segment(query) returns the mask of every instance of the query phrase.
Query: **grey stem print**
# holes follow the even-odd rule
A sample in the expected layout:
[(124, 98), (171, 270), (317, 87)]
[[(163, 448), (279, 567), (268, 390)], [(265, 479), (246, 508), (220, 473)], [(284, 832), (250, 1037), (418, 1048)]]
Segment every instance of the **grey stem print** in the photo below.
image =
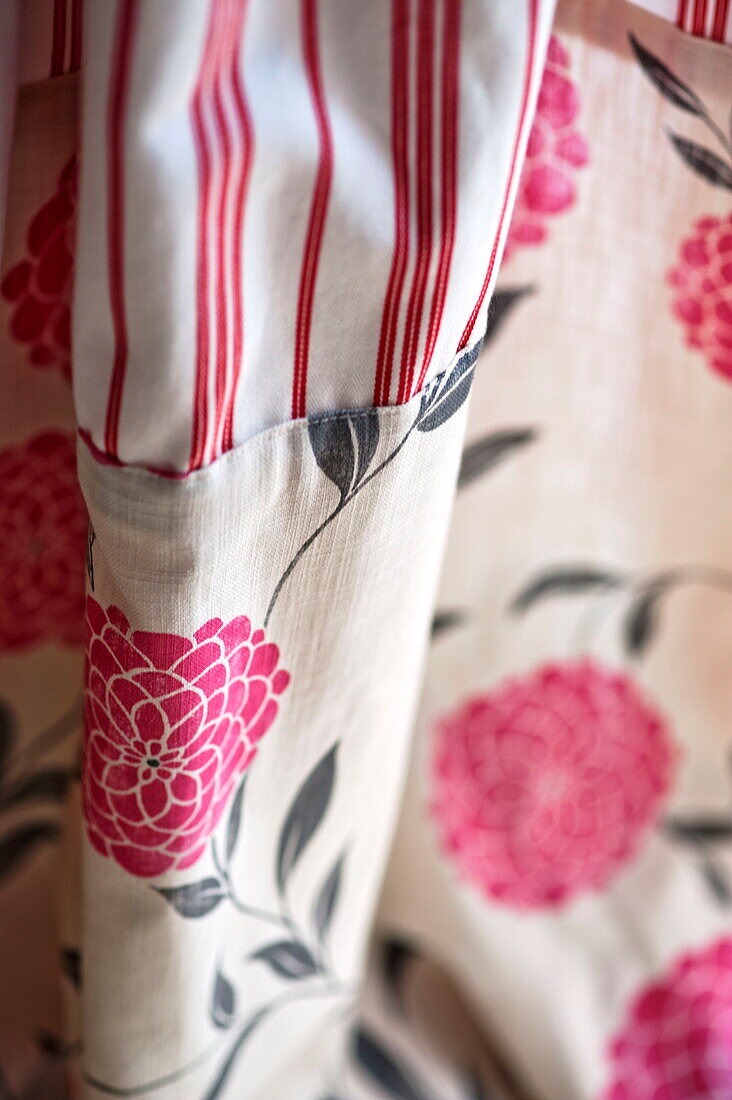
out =
[(299, 548), (285, 569), (273, 591), (264, 620), (266, 628), (282, 589), (304, 555), (326, 528), (354, 499), (357, 495), (389, 466), (403, 449), (414, 431), (430, 432), (440, 427), (458, 411), (469, 395), (480, 347), (480, 342), (460, 357), (451, 369), (437, 376), (424, 390), (416, 416), (402, 438), (388, 455), (368, 473), (378, 445), (380, 430), (380, 412), (378, 408), (310, 417), (308, 424), (309, 441), (317, 464), (338, 490), (339, 498), (335, 506)]
[(658, 571), (627, 571), (583, 563), (572, 563), (547, 567), (531, 579), (512, 600), (509, 610), (514, 614), (522, 614), (547, 597), (587, 595), (597, 596), (616, 592), (629, 600), (622, 627), (624, 651), (628, 657), (638, 658), (646, 654), (661, 625), (660, 615), (663, 602), (675, 590), (684, 585), (703, 585), (732, 595), (732, 573), (726, 569), (703, 565), (679, 566)]
[(236, 988), (217, 963), (208, 1017), (219, 1034), (191, 1060), (158, 1078), (133, 1086), (121, 1086), (87, 1076), (88, 1083), (107, 1095), (132, 1097), (148, 1094), (190, 1076), (226, 1047), (224, 1056), (202, 1100), (212, 1100), (219, 1095), (250, 1037), (280, 1009), (287, 1005), (322, 998), (351, 996), (352, 988), (338, 976), (330, 959), (329, 938), (341, 895), (348, 849), (345, 845), (333, 862), (327, 865), (311, 904), (309, 933), (292, 914), (288, 894), (290, 879), (313, 842), (330, 804), (337, 776), (337, 741), (316, 763), (295, 794), (279, 831), (274, 870), (277, 906), (269, 910), (247, 903), (240, 897), (233, 880), (232, 860), (243, 822), (247, 774), (234, 797), (228, 817), (222, 849), (212, 840), (212, 856), (217, 875), (176, 887), (152, 887), (183, 919), (202, 919), (225, 901), (245, 917), (276, 927), (280, 935), (251, 952), (245, 959), (246, 966), (265, 966), (273, 978), (286, 985), (284, 990), (243, 1018), (236, 1010)]
[(0, 818), (22, 806), (41, 806), (41, 815), (12, 828), (0, 835), (0, 878), (8, 876), (22, 865), (40, 845), (55, 840), (59, 832), (58, 809), (65, 797), (75, 770), (65, 765), (51, 763), (38, 767), (39, 760), (62, 744), (80, 725), (82, 718), (82, 701), (78, 698), (68, 710), (24, 745), (19, 745), (15, 717), (10, 707), (0, 699)]

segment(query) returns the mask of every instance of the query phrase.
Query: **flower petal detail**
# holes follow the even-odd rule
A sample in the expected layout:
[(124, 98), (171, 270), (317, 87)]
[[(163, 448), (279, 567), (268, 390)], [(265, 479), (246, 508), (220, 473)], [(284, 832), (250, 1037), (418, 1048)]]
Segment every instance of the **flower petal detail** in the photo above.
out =
[(158, 632), (132, 631), (127, 619), (117, 607), (103, 608), (91, 597), (86, 603), (90, 639), (87, 678), (86, 728), (83, 775), (83, 806), (89, 839), (98, 852), (137, 876), (148, 877), (191, 866), (201, 855), (241, 777), (254, 758), (257, 745), (276, 719), (280, 697), (290, 675), (277, 667), (280, 651), (257, 631), (256, 674), (251, 671), (247, 644), (251, 633), (250, 621), (241, 615), (227, 624), (212, 618), (190, 638)]

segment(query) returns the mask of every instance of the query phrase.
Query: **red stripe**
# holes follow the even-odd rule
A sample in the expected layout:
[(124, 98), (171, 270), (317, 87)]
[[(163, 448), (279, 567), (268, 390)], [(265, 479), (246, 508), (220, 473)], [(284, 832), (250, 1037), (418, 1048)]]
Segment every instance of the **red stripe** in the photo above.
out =
[[(235, 379), (239, 376), (243, 343), (243, 314), (241, 292), (241, 240), (245, 183), (248, 176), (251, 127), (238, 73), (239, 57), (246, 0), (230, 0), (231, 22), (223, 30), (226, 52), (218, 68), (215, 105), (223, 152), (222, 179), (218, 220), (218, 300), (216, 406), (216, 419), (211, 458), (216, 457), (220, 449), (231, 445), (231, 441)], [(228, 84), (236, 109), (236, 122), (241, 130), (230, 135), (221, 94), (224, 81)], [(237, 149), (241, 153), (235, 161)]]
[[(118, 467), (126, 467), (126, 464), (96, 446), (91, 437), (90, 433), (84, 429), (78, 428), (78, 434), (96, 461), (103, 465)], [(174, 480), (180, 480), (186, 478), (189, 474), (171, 468), (161, 467), (145, 466), (144, 469), (159, 476)]]
[(71, 33), (71, 47), (69, 69), (70, 72), (79, 71), (81, 64), (82, 36), (82, 0), (72, 0)]
[(394, 253), (383, 307), (374, 390), (374, 406), (388, 405), (391, 387), (391, 379), (399, 309), (403, 290), (409, 245), (409, 158), (408, 154), (409, 64), (410, 0), (393, 0), (392, 8), (391, 127), (391, 143), (394, 180)]
[(461, 5), (460, 0), (443, 0), (443, 44), (441, 94), (442, 169), (441, 176), (441, 241), (434, 292), (424, 356), (416, 390), (420, 389), (430, 365), (443, 314), (455, 237), (457, 198), (458, 107), (459, 87), (459, 47)]
[(208, 411), (209, 358), (211, 346), (209, 307), (210, 279), (209, 248), (209, 221), (213, 187), (212, 155), (204, 120), (204, 104), (210, 97), (220, 45), (219, 0), (210, 0), (207, 30), (195, 88), (191, 99), (190, 114), (198, 164), (199, 191), (198, 210), (196, 282), (197, 333), (196, 338), (196, 375), (194, 389), (193, 424), (189, 469), (196, 469), (203, 465), (209, 418)]
[(231, 83), (243, 148), (236, 184), (233, 236), (234, 352), (233, 376), (226, 414), (223, 445), (224, 451), (233, 448), (233, 421), (237, 390), (242, 364), (244, 344), (243, 319), (243, 282), (242, 259), (244, 213), (253, 156), (253, 128), (248, 104), (241, 80), (240, 65), (240, 54), (247, 0), (238, 0), (238, 19), (236, 35), (236, 50), (232, 59)]
[(512, 154), (511, 162), (496, 235), (494, 241), (487, 270), (478, 299), (469, 318), (456, 350), (461, 351), (467, 344), (470, 338), (479, 312), (490, 284), (502, 230), (508, 207), (509, 199), (518, 162), (518, 155), (527, 115), (534, 69), (537, 23), (537, 0), (529, 0), (527, 59), (521, 105)]
[(417, 171), (417, 254), (405, 327), (397, 402), (402, 403), (409, 399), (418, 347), (427, 278), (431, 256), (433, 228), (432, 194), (433, 176), (432, 168), (433, 152), (433, 68), (435, 0), (420, 0), (418, 23), (417, 90), (417, 138), (416, 149)]
[(688, 0), (679, 0), (676, 25), (681, 29), (685, 29), (685, 25), (687, 10), (687, 4)]
[(66, 0), (54, 0), (51, 68), (50, 77), (58, 76), (64, 73), (64, 64), (66, 44)]
[(716, 12), (712, 32), (712, 39), (718, 42), (725, 42), (726, 29), (729, 7), (729, 0), (717, 0)]
[(112, 456), (117, 456), (120, 412), (128, 354), (128, 343), (124, 289), (124, 125), (130, 76), (133, 42), (138, 12), (138, 0), (120, 0), (118, 13), (111, 73), (107, 120), (108, 142), (108, 206), (107, 223), (110, 306), (115, 339), (115, 348), (105, 426), (105, 449)]
[(706, 19), (707, 0), (696, 0), (694, 13), (693, 34), (697, 36), (704, 36)]
[(304, 58), (319, 136), (320, 155), (313, 195), (302, 265), (298, 298), (294, 359), (292, 406), (292, 417), (299, 418), (306, 414), (306, 394), (310, 336), (315, 288), (333, 169), (332, 136), (322, 86), (317, 36), (317, 0), (301, 0), (301, 28)]
[(219, 433), (222, 427), (224, 401), (228, 370), (230, 318), (229, 313), (229, 292), (231, 288), (227, 286), (228, 259), (227, 254), (228, 206), (232, 180), (232, 145), (223, 103), (222, 80), (230, 73), (231, 57), (236, 47), (232, 32), (231, 17), (237, 15), (230, 0), (219, 0), (217, 14), (220, 27), (219, 37), (221, 51), (216, 61), (213, 94), (213, 111), (219, 142), (217, 153), (218, 202), (216, 212), (216, 328), (214, 348), (216, 366), (215, 385), (215, 410), (213, 431), (208, 460), (212, 461), (218, 454)]

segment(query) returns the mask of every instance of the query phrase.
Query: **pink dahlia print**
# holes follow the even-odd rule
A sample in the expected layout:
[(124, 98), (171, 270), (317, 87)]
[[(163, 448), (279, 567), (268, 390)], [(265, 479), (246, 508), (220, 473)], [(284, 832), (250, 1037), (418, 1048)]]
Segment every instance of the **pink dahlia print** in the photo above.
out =
[(0, 284), (0, 293), (12, 306), (9, 329), (11, 337), (28, 346), (30, 362), (37, 367), (55, 367), (70, 379), (70, 305), (72, 281), (76, 201), (76, 159), (74, 155), (61, 171), (55, 193), (36, 213), (29, 226), (26, 239), (27, 256), (7, 271)]
[(72, 434), (50, 431), (0, 451), (0, 649), (12, 649), (44, 641), (56, 641), (77, 645), (84, 643), (84, 564), (88, 520), (76, 473), (75, 443)]
[(114, 860), (135, 876), (152, 876), (189, 867), (201, 856), (239, 778), (255, 757), (257, 744), (272, 725), (278, 710), (278, 699), (291, 677), (278, 667), (279, 648), (266, 640), (262, 629), (252, 632), (249, 620), (240, 616), (225, 624), (219, 619), (208, 620), (191, 639), (174, 634), (133, 631), (118, 607), (103, 608), (91, 597), (86, 605), (90, 634), (88, 662), (83, 806), (89, 839), (99, 853)]
[(574, 126), (580, 109), (578, 90), (569, 78), (569, 53), (557, 38), (552, 36), (549, 42), (546, 64), (538, 97), (535, 117), (528, 140), (526, 155), (506, 244), (504, 256), (506, 261), (517, 247), (541, 244), (547, 237), (546, 220), (572, 207), (577, 199), (573, 172), (589, 163), (588, 141)]
[(493, 899), (521, 908), (556, 906), (582, 890), (601, 888), (632, 856), (655, 819), (670, 784), (676, 756), (664, 724), (627, 676), (586, 661), (565, 665), (549, 665), (466, 702), (437, 724), (432, 807), (441, 841), (463, 875)]
[(609, 1055), (612, 1066), (611, 1083), (603, 1094), (602, 1100), (726, 1100), (732, 1097), (732, 937), (723, 937), (705, 949), (682, 956), (665, 976), (641, 992), (630, 1005), (624, 1026), (611, 1045)]
[(685, 327), (687, 345), (702, 352), (711, 368), (727, 380), (732, 380), (732, 212), (726, 218), (706, 217), (695, 222), (693, 234), (681, 243), (677, 265), (668, 272), (668, 282), (674, 290), (673, 313)]

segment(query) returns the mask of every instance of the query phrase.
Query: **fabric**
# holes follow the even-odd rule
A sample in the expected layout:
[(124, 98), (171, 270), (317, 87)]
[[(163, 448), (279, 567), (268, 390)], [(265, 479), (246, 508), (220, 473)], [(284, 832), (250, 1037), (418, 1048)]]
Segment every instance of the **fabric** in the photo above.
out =
[(258, 432), (293, 417), (335, 409), (405, 402), (481, 332), (495, 263), (493, 248), (504, 222), (507, 198), (546, 39), (546, 17), (535, 3), (516, 15), (513, 6), (376, 4), (357, 13), (352, 6), (176, 3), (91, 5), (86, 32), (96, 44), (85, 71), (82, 146), (99, 151), (83, 161), (76, 283), (75, 390), (79, 423), (95, 447), (121, 462), (183, 472), (203, 466)]
[(112, 0), (105, 4), (31, 0), (1, 12), (0, 182), (7, 196), (0, 298), (0, 518), (0, 1098), (129, 1096), (203, 1100), (732, 1100), (732, 870), (729, 772), (727, 418), (732, 357), (729, 106), (732, 95), (725, 4), (689, 5), (695, 15), (613, 0), (490, 0), (340, 0)]
[[(729, 193), (710, 169), (730, 156), (712, 128), (725, 125), (730, 101), (729, 55), (632, 8), (570, 1), (559, 6), (547, 71), (570, 82), (560, 100), (545, 76), (494, 304), (502, 324), (477, 367), (465, 453), (440, 590), (413, 757), (379, 918), (383, 939), (410, 943), (422, 968), (431, 960), (455, 981), (485, 1029), (482, 1041), (509, 1096), (650, 1100), (732, 1096), (729, 986), (731, 873), (727, 595), (729, 551), (726, 508), (718, 505), (721, 471), (728, 467), (730, 378), (727, 329)], [(547, 168), (564, 204), (553, 210), (534, 198), (536, 175)], [(567, 163), (555, 150), (569, 138), (582, 155)], [(422, 1060), (409, 1050), (400, 1062), (420, 1070)], [(460, 1096), (454, 1074), (443, 1094)], [(685, 109), (681, 94), (699, 104), (696, 112)], [(426, 1022), (412, 1000), (411, 1019)]]
[(717, 42), (730, 43), (732, 39), (732, 9), (728, 0), (636, 0), (639, 5), (651, 12), (676, 23), (679, 28), (691, 34)]

